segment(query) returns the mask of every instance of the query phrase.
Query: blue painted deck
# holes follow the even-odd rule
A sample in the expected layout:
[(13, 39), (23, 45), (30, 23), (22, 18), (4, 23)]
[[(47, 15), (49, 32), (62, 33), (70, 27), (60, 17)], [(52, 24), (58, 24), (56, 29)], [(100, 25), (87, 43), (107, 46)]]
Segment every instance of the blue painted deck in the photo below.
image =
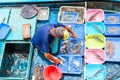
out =
[(36, 17), (30, 19), (26, 19), (24, 18), (20, 15), (21, 9), (11, 9), (11, 11), (8, 24), (11, 26), (11, 31), (7, 37), (6, 40), (23, 40), (22, 33), (22, 24), (30, 23), (31, 25), (31, 36), (33, 36), (35, 32), (36, 26), (36, 21), (37, 23)]

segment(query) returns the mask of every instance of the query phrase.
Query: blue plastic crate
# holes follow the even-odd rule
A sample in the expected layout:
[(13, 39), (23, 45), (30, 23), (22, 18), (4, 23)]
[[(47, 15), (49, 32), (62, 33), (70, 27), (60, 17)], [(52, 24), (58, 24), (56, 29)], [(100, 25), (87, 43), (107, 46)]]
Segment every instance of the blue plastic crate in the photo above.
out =
[(120, 24), (120, 14), (105, 14), (105, 16), (104, 23), (107, 24)]
[(0, 25), (0, 39), (2, 39), (2, 40), (6, 38), (9, 33), (11, 29), (11, 27), (9, 25), (2, 23)]
[(62, 71), (63, 73), (70, 74), (81, 74), (82, 62), (82, 57), (77, 55), (58, 55), (58, 57), (61, 57), (65, 59), (63, 60), (65, 60), (63, 64), (59, 64), (58, 66)]
[(104, 34), (105, 30), (105, 27), (103, 23), (101, 22), (87, 22), (86, 25), (86, 34)]
[(72, 29), (76, 34), (78, 38), (84, 39), (85, 37), (85, 29), (84, 24), (75, 24), (72, 28)]
[(106, 57), (106, 61), (119, 62), (120, 62), (120, 53), (119, 55), (120, 49), (120, 38), (114, 37), (115, 38), (110, 37), (106, 37), (106, 41), (112, 41), (114, 45), (114, 50), (112, 58), (111, 59), (106, 51), (107, 51), (106, 46), (105, 49)]
[(105, 36), (120, 36), (120, 24), (105, 24)]
[[(69, 23), (67, 23), (63, 25), (69, 26), (73, 31), (74, 31), (77, 36), (77, 38), (79, 38), (84, 39), (85, 37), (85, 29), (84, 24), (76, 24), (70, 23), (72, 24)], [(72, 38), (72, 35), (70, 33), (70, 38)]]
[(106, 78), (106, 69), (104, 65), (98, 64), (87, 64), (86, 67), (86, 80), (105, 80)]
[(5, 79), (14, 80), (12, 79), (20, 80), (24, 80), (22, 79), (27, 80), (29, 80), (29, 75), (31, 62), (32, 56), (32, 46), (30, 42), (21, 42), (18, 41), (14, 42), (5, 42), (4, 45), (4, 50), (2, 54), (3, 54), (2, 63), (0, 71), (1, 71), (0, 74), (0, 80), (7, 80)]
[(78, 12), (64, 12), (62, 16), (62, 21), (60, 22), (65, 23), (77, 23), (78, 16), (79, 16)]
[[(74, 38), (76, 39), (72, 38), (68, 38), (70, 39), (63, 41), (63, 40), (59, 43), (61, 43), (60, 46), (60, 52), (58, 53), (62, 54), (75, 55), (82, 55), (83, 56), (84, 55), (85, 47), (85, 41), (83, 39), (79, 38)], [(77, 51), (74, 50), (76, 49)], [(65, 44), (65, 45), (64, 46), (64, 44)], [(68, 46), (65, 46), (66, 45)], [(78, 48), (76, 48), (76, 47), (77, 47)]]

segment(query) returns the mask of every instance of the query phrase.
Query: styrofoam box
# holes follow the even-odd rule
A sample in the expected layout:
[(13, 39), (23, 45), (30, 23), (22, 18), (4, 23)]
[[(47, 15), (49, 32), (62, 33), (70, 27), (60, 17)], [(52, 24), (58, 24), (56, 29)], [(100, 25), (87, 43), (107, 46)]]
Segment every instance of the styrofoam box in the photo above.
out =
[[(78, 6), (61, 6), (58, 14), (58, 21), (59, 23), (64, 23), (64, 22), (62, 22), (62, 15), (64, 14), (64, 12), (78, 12), (78, 19), (77, 19), (77, 23), (80, 24), (84, 22), (85, 12), (86, 10), (85, 7), (78, 7)], [(81, 10), (85, 11), (82, 13), (82, 15), (81, 15)], [(82, 16), (82, 19), (81, 19)], [(65, 23), (66, 23), (66, 22)]]

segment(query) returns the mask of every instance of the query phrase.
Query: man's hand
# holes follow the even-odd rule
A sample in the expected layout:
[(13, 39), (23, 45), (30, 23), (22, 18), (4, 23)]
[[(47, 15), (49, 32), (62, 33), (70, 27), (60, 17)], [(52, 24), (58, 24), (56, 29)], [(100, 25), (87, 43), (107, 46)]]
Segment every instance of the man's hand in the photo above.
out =
[(77, 35), (75, 34), (73, 34), (73, 38), (77, 38)]
[(75, 31), (71, 31), (73, 30), (68, 26), (64, 27), (72, 34), (73, 38), (77, 38), (77, 35), (73, 32)]
[(44, 53), (44, 55), (47, 59), (56, 64), (60, 64), (61, 60), (58, 59), (49, 53)]

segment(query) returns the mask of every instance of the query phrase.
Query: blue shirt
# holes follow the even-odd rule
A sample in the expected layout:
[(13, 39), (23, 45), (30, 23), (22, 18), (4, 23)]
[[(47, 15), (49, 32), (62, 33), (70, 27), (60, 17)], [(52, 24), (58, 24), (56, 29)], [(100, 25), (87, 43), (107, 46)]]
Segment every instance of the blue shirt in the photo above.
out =
[(65, 27), (64, 25), (60, 24), (46, 24), (48, 25), (44, 25), (38, 28), (38, 29), (34, 35), (32, 39), (33, 40), (31, 40), (33, 45), (41, 45), (40, 51), (41, 50), (44, 52), (50, 52), (50, 46), (49, 46), (55, 38), (54, 37), (50, 35), (50, 30), (51, 28), (55, 28), (60, 26)]

